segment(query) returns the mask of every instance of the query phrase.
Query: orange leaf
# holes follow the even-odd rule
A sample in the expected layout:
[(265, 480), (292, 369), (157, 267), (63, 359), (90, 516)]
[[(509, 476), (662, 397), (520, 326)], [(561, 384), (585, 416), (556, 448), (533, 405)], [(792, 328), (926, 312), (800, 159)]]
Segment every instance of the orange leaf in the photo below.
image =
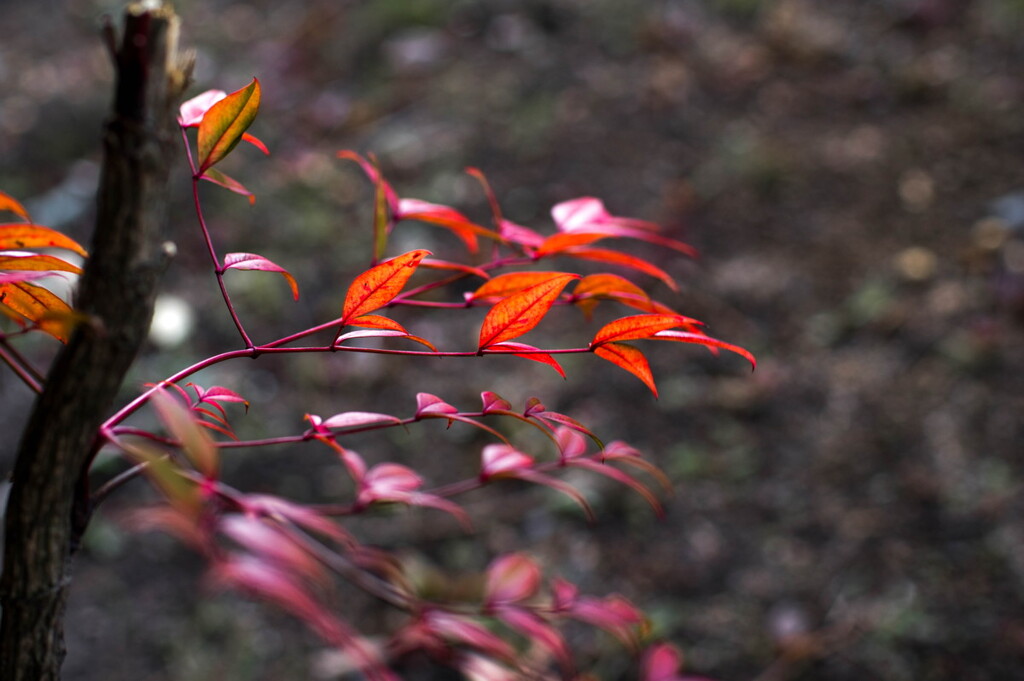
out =
[(23, 219), (31, 223), (31, 219), (27, 211), (22, 205), (21, 203), (5, 193), (0, 192), (0, 211), (7, 211), (12, 212), (23, 218)]
[(667, 306), (650, 298), (646, 292), (634, 283), (618, 275), (607, 273), (585, 276), (575, 287), (572, 297), (573, 301), (583, 312), (588, 319), (600, 300), (613, 300), (648, 313), (665, 314), (678, 314)]
[(19, 270), (63, 272), (69, 272), (80, 275), (83, 271), (77, 266), (55, 257), (46, 255), (0, 255), (0, 270)]
[(422, 259), (432, 253), (423, 249), (411, 251), (380, 264), (359, 275), (348, 289), (342, 311), (342, 326), (346, 325), (352, 319), (367, 314), (387, 305), (402, 289), (417, 267)]
[[(69, 314), (72, 310), (66, 303), (47, 289), (24, 282), (0, 284), (0, 303), (15, 311), (33, 323), (39, 324), (48, 313)], [(63, 342), (67, 341), (67, 336), (56, 329), (44, 328), (46, 332)]]
[(609, 236), (605, 234), (591, 233), (557, 233), (545, 239), (543, 243), (539, 246), (535, 254), (538, 257), (549, 255), (561, 252), (570, 247), (589, 244)]
[(573, 247), (560, 253), (565, 256), (613, 264), (638, 270), (661, 280), (674, 291), (679, 291), (678, 286), (672, 277), (664, 271), (643, 259), (613, 250), (590, 248)]
[(563, 273), (551, 275), (548, 279), (504, 299), (495, 305), (486, 316), (481, 327), (479, 349), (495, 344), (513, 339), (526, 333), (535, 327), (549, 310), (564, 288), (570, 281), (578, 279), (580, 275)]
[(494, 277), (482, 285), (469, 296), (469, 300), (475, 300), (483, 298), (505, 298), (537, 284), (548, 280), (562, 273), (558, 272), (513, 272)]
[(0, 224), (0, 249), (43, 248), (61, 248), (75, 252), (84, 257), (88, 255), (84, 248), (72, 239), (52, 229), (38, 225), (15, 223), (11, 224)]
[(648, 338), (661, 331), (687, 324), (693, 324), (696, 320), (678, 315), (645, 314), (626, 317), (616, 320), (602, 327), (595, 335), (590, 346), (597, 346), (608, 342)]
[(199, 126), (198, 137), (199, 170), (200, 174), (224, 158), (238, 143), (256, 116), (260, 101), (260, 88), (258, 80), (254, 78), (249, 85), (229, 95), (215, 104), (205, 113)]
[(657, 398), (658, 394), (649, 364), (642, 352), (632, 346), (620, 343), (608, 343), (597, 347), (593, 349), (594, 354), (630, 372), (642, 380)]
[(389, 318), (377, 315), (364, 315), (351, 320), (349, 324), (355, 326), (366, 328), (381, 329), (398, 331), (402, 333), (408, 333), (404, 327), (399, 323)]

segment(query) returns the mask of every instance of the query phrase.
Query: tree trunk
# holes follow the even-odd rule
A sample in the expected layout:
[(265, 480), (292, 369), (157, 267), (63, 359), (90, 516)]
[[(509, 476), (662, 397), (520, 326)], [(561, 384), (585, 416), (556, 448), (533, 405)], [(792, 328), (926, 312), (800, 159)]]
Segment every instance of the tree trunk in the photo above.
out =
[(63, 620), (69, 576), (69, 564), (90, 513), (87, 472), (98, 445), (97, 433), (148, 330), (158, 279), (172, 250), (162, 246), (165, 182), (175, 139), (174, 109), (189, 74), (177, 64), (177, 16), (159, 1), (143, 0), (126, 8), (124, 36), (118, 48), (114, 36), (108, 35), (116, 72), (116, 90), (112, 114), (104, 128), (104, 156), (91, 254), (81, 280), (76, 309), (87, 315), (55, 361), (22, 436), (12, 477), (12, 487), (6, 511), (4, 564), (0, 584), (0, 601), (3, 607), (0, 628), (0, 681), (56, 681), (64, 657)]

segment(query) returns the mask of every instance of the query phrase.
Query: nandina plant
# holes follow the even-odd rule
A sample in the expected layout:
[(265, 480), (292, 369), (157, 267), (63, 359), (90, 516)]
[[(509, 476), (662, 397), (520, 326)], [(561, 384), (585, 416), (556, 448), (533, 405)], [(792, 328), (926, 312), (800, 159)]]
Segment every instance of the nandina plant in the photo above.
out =
[[(240, 439), (232, 423), (250, 407), (246, 397), (224, 386), (202, 386), (189, 379), (206, 367), (270, 355), (326, 354), (343, 363), (350, 352), (481, 362), (496, 354), (542, 363), (565, 378), (559, 355), (592, 354), (636, 376), (657, 397), (655, 378), (641, 347), (647, 341), (669, 341), (731, 351), (755, 363), (749, 351), (706, 335), (700, 322), (651, 297), (640, 285), (618, 273), (591, 271), (593, 262), (654, 279), (675, 291), (676, 281), (653, 263), (619, 248), (636, 240), (691, 256), (691, 246), (668, 237), (652, 222), (612, 215), (598, 198), (584, 197), (559, 203), (551, 211), (553, 231), (524, 226), (508, 220), (482, 171), (471, 169), (491, 207), (490, 225), (478, 224), (455, 208), (399, 196), (372, 156), (343, 149), (338, 163), (356, 163), (374, 188), (372, 243), (364, 271), (351, 273), (349, 286), (338, 290), (338, 315), (304, 329), (283, 330), (275, 339), (254, 339), (234, 303), (224, 275), (232, 269), (275, 273), (298, 300), (301, 284), (284, 266), (255, 253), (223, 252), (204, 215), (200, 187), (204, 180), (254, 200), (246, 186), (215, 167), (243, 141), (268, 154), (265, 144), (248, 132), (260, 108), (261, 86), (257, 79), (233, 93), (210, 90), (182, 104), (174, 120), (191, 177), (195, 216), (226, 311), (237, 331), (238, 345), (151, 382), (131, 401), (105, 415), (89, 432), (67, 506), (71, 527), (62, 556), (70, 556), (95, 509), (129, 482), (145, 476), (160, 493), (161, 503), (134, 513), (133, 526), (169, 531), (207, 560), (210, 583), (247, 594), (285, 610), (344, 653), (369, 680), (397, 679), (392, 665), (411, 654), (424, 654), (474, 680), (588, 678), (559, 628), (572, 620), (604, 630), (641, 658), (636, 675), (646, 681), (680, 680), (680, 656), (672, 645), (651, 639), (644, 615), (623, 596), (587, 596), (559, 576), (545, 577), (536, 561), (524, 553), (497, 555), (480, 577), (478, 592), (441, 597), (418, 583), (395, 554), (366, 544), (346, 527), (348, 518), (398, 504), (450, 515), (468, 530), (478, 521), (458, 501), (467, 492), (485, 487), (500, 496), (504, 480), (543, 485), (569, 497), (591, 519), (594, 515), (586, 497), (560, 475), (579, 468), (630, 487), (661, 514), (658, 486), (669, 487), (663, 473), (622, 440), (606, 442), (590, 427), (532, 397), (519, 406), (486, 389), (475, 406), (454, 405), (427, 391), (410, 396), (410, 409), (396, 413), (346, 411), (325, 416), (310, 413), (292, 431), (256, 440)], [(0, 226), (0, 310), (10, 323), (0, 333), (0, 359), (45, 405), (51, 385), (77, 369), (68, 355), (83, 338), (113, 334), (107, 317), (61, 299), (44, 286), (47, 277), (81, 275), (82, 268), (38, 249), (61, 249), (86, 258), (86, 250), (70, 238), (36, 223), (17, 199), (0, 192), (0, 208), (16, 219)], [(59, 670), (59, 633), (45, 644), (23, 634), (25, 608), (46, 600), (39, 587), (28, 587), (24, 556), (31, 552), (21, 505), (34, 484), (23, 459), (38, 450), (30, 422), (15, 471), (5, 570), (2, 679), (56, 678), (56, 671), (40, 661), (56, 653)], [(237, 489), (221, 476), (222, 452), (284, 445), (328, 448), (352, 483), (352, 495), (327, 504)], [(352, 435), (395, 428), (413, 429), (429, 419), (479, 429), (492, 441), (480, 449), (478, 471), (468, 479), (428, 480), (411, 467), (353, 450)], [(403, 309), (428, 307), (446, 319), (476, 306), (487, 309), (473, 347), (445, 348), (407, 328)], [(588, 321), (598, 305), (619, 306), (626, 313), (565, 347), (540, 347), (522, 340), (554, 311), (575, 308)], [(341, 579), (405, 615), (383, 642), (371, 642), (330, 595)], [(409, 222), (427, 223), (451, 233), (464, 255), (441, 260), (425, 249), (392, 253), (390, 236)], [(21, 336), (40, 331), (68, 345), (47, 379), (17, 348)], [(102, 449), (121, 452), (124, 470), (92, 487), (87, 471)], [(128, 62), (131, 30), (151, 31), (150, 10), (135, 10), (150, 23), (133, 30), (130, 18), (117, 64)], [(540, 435), (545, 446), (529, 448), (517, 442), (518, 423)], [(132, 421), (141, 410), (153, 410), (161, 427), (151, 431)], [(90, 261), (114, 246), (98, 237)]]

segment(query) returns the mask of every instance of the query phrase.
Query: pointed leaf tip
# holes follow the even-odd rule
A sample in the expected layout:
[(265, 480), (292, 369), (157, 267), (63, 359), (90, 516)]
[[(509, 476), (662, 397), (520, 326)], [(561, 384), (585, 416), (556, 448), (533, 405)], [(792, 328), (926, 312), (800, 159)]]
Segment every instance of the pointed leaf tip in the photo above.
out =
[(295, 300), (299, 299), (299, 292), (298, 285), (295, 279), (288, 271), (264, 257), (254, 253), (230, 253), (225, 255), (224, 262), (224, 270), (231, 269), (258, 271), (266, 271), (280, 273), (287, 281)]

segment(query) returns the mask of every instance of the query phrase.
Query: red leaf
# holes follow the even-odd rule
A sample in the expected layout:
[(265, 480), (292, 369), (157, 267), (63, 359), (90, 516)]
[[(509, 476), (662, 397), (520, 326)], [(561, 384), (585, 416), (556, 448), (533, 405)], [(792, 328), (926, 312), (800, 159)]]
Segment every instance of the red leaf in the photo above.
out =
[(199, 178), (212, 182), (233, 192), (248, 198), (250, 205), (254, 204), (256, 199), (254, 194), (238, 181), (213, 168), (207, 168)]
[(494, 560), (488, 568), (485, 590), (485, 600), (487, 607), (513, 603), (528, 599), (536, 594), (541, 582), (541, 570), (535, 561), (520, 552), (501, 556)]
[(447, 206), (427, 202), (416, 199), (399, 199), (395, 216), (396, 220), (414, 220), (437, 225), (448, 229), (461, 239), (472, 254), (478, 251), (477, 235), (498, 241), (502, 241), (502, 236), (482, 226), (475, 224), (459, 212)]
[(474, 275), (488, 281), (492, 276), (487, 272), (480, 268), (458, 263), (437, 259), (427, 258), (422, 261), (420, 266), (427, 269), (448, 270), (452, 270)]
[(668, 330), (658, 332), (650, 337), (656, 340), (664, 340), (702, 345), (712, 348), (721, 348), (738, 354), (748, 360), (752, 364), (752, 369), (756, 367), (756, 359), (753, 354), (741, 347), (718, 340), (702, 334), (689, 332)]
[(75, 241), (55, 230), (38, 225), (30, 224), (10, 223), (12, 224), (0, 224), (0, 249), (51, 248), (60, 248), (72, 251), (84, 257), (88, 255), (86, 250)]
[[(214, 386), (206, 390), (197, 390), (199, 401), (204, 402), (231, 402), (244, 404), (247, 411), (249, 406), (249, 402), (236, 392), (220, 386)], [(197, 389), (200, 387), (190, 383)]]
[(22, 218), (27, 222), (31, 222), (31, 219), (27, 211), (22, 205), (22, 204), (4, 192), (0, 192), (0, 211), (5, 211), (12, 212)]
[(494, 277), (483, 284), (475, 291), (467, 296), (467, 300), (494, 299), (505, 298), (540, 283), (547, 281), (565, 273), (557, 272), (513, 272)]
[(526, 344), (515, 342), (504, 342), (488, 346), (487, 353), (508, 353), (526, 359), (542, 363), (551, 367), (563, 378), (566, 378), (566, 374), (561, 366), (550, 354), (538, 351), (538, 348)]
[(294, 299), (299, 299), (299, 290), (296, 280), (288, 271), (260, 255), (251, 253), (230, 253), (225, 255), (224, 262), (224, 270), (231, 269), (276, 272), (282, 274), (290, 286)]
[(618, 251), (593, 248), (573, 247), (562, 252), (563, 255), (581, 259), (618, 265), (641, 271), (662, 281), (674, 291), (679, 291), (678, 286), (672, 277), (664, 271), (645, 260)]
[(664, 517), (664, 509), (655, 495), (642, 483), (628, 474), (616, 468), (590, 459), (577, 459), (567, 461), (567, 465), (571, 465), (586, 469), (605, 476), (633, 489), (643, 497), (659, 517)]
[(640, 378), (657, 398), (658, 395), (653, 375), (646, 357), (637, 349), (629, 345), (618, 343), (609, 343), (596, 347), (593, 351), (595, 355), (613, 363)]
[(621, 318), (609, 323), (598, 330), (591, 342), (591, 348), (605, 343), (636, 339), (651, 338), (658, 332), (682, 325), (688, 325), (697, 321), (690, 318), (678, 315), (667, 315), (647, 314), (645, 315), (637, 315)]
[(359, 275), (348, 289), (342, 312), (342, 326), (348, 324), (349, 320), (372, 312), (385, 306), (400, 292), (419, 264), (430, 252), (419, 248), (382, 263)]
[(511, 340), (526, 333), (535, 327), (549, 310), (568, 282), (579, 278), (579, 274), (552, 274), (549, 279), (536, 284), (497, 303), (486, 316), (480, 330), (479, 348), (482, 349), (494, 344)]
[(258, 112), (261, 94), (258, 80), (254, 78), (250, 84), (214, 103), (205, 113), (199, 125), (198, 139), (199, 175), (224, 158), (238, 143)]

